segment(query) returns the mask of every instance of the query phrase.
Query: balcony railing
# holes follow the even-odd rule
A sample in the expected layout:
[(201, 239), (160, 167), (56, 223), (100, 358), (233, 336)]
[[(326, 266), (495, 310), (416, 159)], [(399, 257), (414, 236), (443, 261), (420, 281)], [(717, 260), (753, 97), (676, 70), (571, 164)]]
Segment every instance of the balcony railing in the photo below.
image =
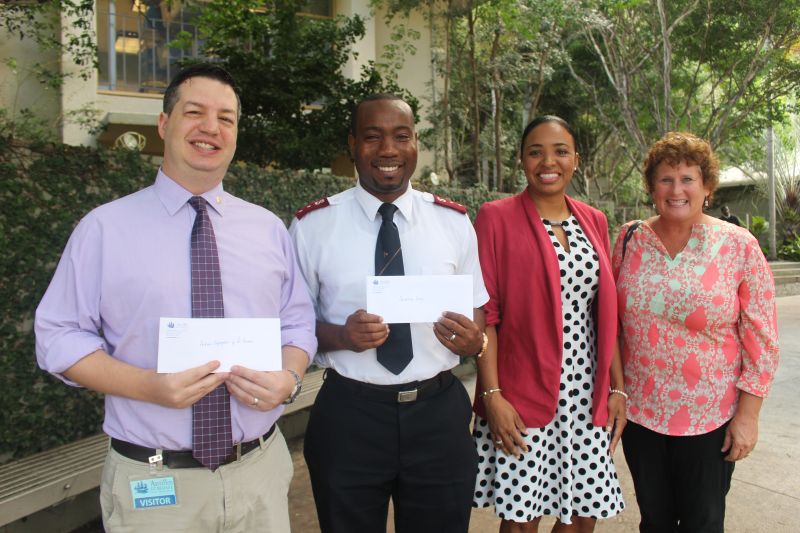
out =
[[(198, 30), (192, 23), (182, 20), (174, 20), (168, 21), (146, 17), (139, 14), (132, 15), (116, 13), (114, 2), (109, 2), (109, 13), (98, 13), (99, 65), (99, 89), (145, 93), (163, 93), (172, 77), (178, 69), (178, 63), (184, 59), (200, 57), (201, 44), (198, 38)], [(188, 46), (183, 47), (171, 45), (176, 39)]]

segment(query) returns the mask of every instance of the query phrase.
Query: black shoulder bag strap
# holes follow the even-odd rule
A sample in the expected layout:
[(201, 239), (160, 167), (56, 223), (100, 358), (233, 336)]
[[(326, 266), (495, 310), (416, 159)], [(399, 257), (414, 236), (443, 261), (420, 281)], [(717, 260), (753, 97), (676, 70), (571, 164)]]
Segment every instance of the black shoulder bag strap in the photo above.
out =
[(642, 222), (641, 220), (637, 220), (631, 224), (627, 230), (623, 240), (622, 247), (622, 259), (624, 260), (628, 243), (636, 229), (640, 226)]

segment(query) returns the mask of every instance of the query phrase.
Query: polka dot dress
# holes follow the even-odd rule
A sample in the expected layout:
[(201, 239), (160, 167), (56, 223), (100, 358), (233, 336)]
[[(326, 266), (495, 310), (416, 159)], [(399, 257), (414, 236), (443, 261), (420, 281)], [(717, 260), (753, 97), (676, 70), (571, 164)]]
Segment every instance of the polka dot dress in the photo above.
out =
[(592, 387), (596, 363), (596, 335), (591, 311), (598, 284), (598, 256), (573, 216), (562, 223), (571, 250), (566, 251), (558, 241), (549, 223), (543, 220), (557, 254), (560, 267), (563, 326), (563, 354), (558, 405), (554, 419), (544, 428), (529, 428), (525, 441), (529, 448), (519, 460), (495, 449), (487, 420), (476, 417), (474, 434), (479, 454), (479, 467), (473, 505), (477, 507), (495, 506), (497, 515), (505, 520), (527, 522), (543, 515), (557, 516), (562, 523), (570, 524), (572, 516), (604, 518), (619, 514), (624, 506), (616, 471), (608, 451), (609, 439), (603, 428), (592, 425)]

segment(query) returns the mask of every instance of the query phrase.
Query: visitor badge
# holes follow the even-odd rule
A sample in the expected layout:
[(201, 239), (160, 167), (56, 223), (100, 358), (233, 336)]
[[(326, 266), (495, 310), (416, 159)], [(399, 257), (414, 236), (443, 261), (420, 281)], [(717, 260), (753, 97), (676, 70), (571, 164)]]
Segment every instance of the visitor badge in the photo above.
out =
[(142, 509), (176, 505), (177, 502), (174, 479), (172, 476), (159, 477), (130, 481), (130, 485), (134, 509)]

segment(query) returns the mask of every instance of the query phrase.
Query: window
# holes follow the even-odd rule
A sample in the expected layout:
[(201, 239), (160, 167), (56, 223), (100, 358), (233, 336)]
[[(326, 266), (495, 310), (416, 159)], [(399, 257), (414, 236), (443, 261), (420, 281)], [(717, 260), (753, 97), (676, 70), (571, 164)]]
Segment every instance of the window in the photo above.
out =
[(334, 13), (333, 8), (333, 0), (307, 0), (299, 10), (298, 14), (332, 18)]
[[(183, 4), (178, 0), (97, 0), (97, 31), (99, 62), (99, 88), (113, 90), (146, 93), (163, 93), (175, 72), (179, 61), (192, 57), (199, 57), (200, 45), (197, 29), (193, 23), (198, 9)], [(180, 47), (168, 45), (178, 39), (186, 46)]]
[[(99, 89), (145, 93), (163, 93), (182, 59), (200, 57), (202, 42), (197, 29), (193, 22), (200, 10), (199, 2), (183, 2), (179, 0), (96, 0), (98, 53), (99, 59)], [(306, 0), (297, 14), (314, 17), (332, 17), (334, 12), (333, 0)], [(174, 46), (177, 40), (185, 46)]]

